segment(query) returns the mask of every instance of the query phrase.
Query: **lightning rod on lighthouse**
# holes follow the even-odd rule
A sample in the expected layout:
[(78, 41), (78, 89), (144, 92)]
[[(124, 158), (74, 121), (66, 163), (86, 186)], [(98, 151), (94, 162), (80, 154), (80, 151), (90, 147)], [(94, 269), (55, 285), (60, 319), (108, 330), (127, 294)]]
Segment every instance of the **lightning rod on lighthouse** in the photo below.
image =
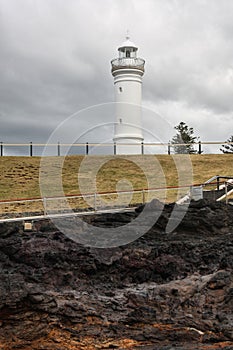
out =
[(127, 33), (126, 40), (118, 49), (119, 57), (111, 61), (112, 71), (111, 71), (114, 78), (115, 100), (115, 121), (114, 136), (113, 140), (116, 144), (116, 154), (137, 154), (141, 153), (141, 144), (143, 141), (143, 137), (141, 123), (141, 107), (142, 85), (142, 79), (144, 72), (144, 68), (145, 60), (137, 57), (138, 48), (130, 39)]

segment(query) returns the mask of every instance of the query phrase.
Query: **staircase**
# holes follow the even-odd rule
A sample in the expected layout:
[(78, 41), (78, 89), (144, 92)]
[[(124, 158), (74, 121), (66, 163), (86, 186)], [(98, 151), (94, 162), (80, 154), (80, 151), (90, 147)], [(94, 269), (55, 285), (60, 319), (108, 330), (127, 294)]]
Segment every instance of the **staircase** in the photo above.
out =
[[(233, 205), (233, 176), (224, 176), (216, 175), (208, 180), (204, 183), (200, 185), (196, 185), (190, 187), (190, 192), (176, 202), (178, 204), (186, 204), (190, 202), (190, 200), (206, 199), (214, 201), (221, 201), (225, 200), (225, 202)], [(228, 197), (232, 194), (232, 198)]]
[[(233, 192), (233, 176), (224, 176), (216, 175), (208, 180), (202, 185), (203, 191), (203, 198), (215, 201), (221, 201), (225, 199), (227, 203), (228, 202), (229, 194), (230, 196)], [(211, 188), (214, 186), (216, 188)]]

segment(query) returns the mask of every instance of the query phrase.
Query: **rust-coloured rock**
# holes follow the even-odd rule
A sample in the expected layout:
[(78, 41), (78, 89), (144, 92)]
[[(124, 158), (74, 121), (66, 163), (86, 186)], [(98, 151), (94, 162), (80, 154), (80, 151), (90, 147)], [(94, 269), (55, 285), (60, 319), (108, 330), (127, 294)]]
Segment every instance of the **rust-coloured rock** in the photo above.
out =
[[(8, 350), (15, 349), (29, 350), (38, 349), (54, 350), (71, 349), (137, 349), (148, 350), (197, 349), (201, 350), (222, 349), (229, 350), (233, 348), (233, 207), (229, 205), (201, 201), (191, 204), (185, 218), (173, 233), (165, 234), (165, 227), (173, 206), (167, 204), (157, 223), (142, 237), (127, 245), (115, 248), (103, 249), (85, 247), (69, 239), (48, 220), (37, 221), (32, 232), (24, 232), (22, 223), (4, 223), (0, 227), (0, 349)], [(89, 224), (109, 228), (132, 221), (144, 208), (139, 206), (137, 212), (95, 215), (84, 218)], [(151, 214), (160, 205), (151, 203)]]

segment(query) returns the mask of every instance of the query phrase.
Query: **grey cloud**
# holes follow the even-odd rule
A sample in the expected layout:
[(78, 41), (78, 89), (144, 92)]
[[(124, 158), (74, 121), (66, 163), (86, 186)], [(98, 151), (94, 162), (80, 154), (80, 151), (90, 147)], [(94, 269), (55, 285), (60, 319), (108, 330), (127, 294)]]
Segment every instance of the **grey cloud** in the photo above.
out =
[[(110, 70), (110, 60), (117, 56), (117, 45), (123, 41), (126, 30), (130, 29), (132, 38), (139, 46), (139, 56), (146, 58), (146, 70), (143, 87), (144, 102), (162, 109), (170, 123), (175, 125), (178, 118), (171, 107), (178, 103), (180, 116), (190, 113), (186, 121), (200, 127), (200, 133), (204, 134), (205, 139), (216, 139), (214, 127), (207, 130), (205, 125), (201, 123), (197, 124), (195, 116), (206, 118), (205, 111), (209, 111), (209, 119), (218, 120), (217, 115), (222, 121), (229, 120), (229, 130), (221, 130), (221, 138), (231, 131), (232, 126), (233, 60), (233, 46), (232, 42), (233, 28), (233, 3), (226, 0), (201, 1), (189, 2), (184, 0), (178, 1), (167, 0), (162, 2), (150, 0), (140, 1), (89, 0), (65, 1), (42, 0), (37, 2), (26, 0), (0, 0), (0, 117), (1, 121), (0, 136), (10, 140), (28, 140), (28, 134), (33, 139), (43, 141), (47, 139), (50, 132), (66, 118), (77, 111), (96, 104), (113, 101), (113, 82)], [(86, 129), (102, 121), (100, 113), (96, 113), (90, 120), (86, 120)], [(150, 129), (153, 125), (153, 117), (148, 117), (144, 124)], [(104, 120), (114, 121), (114, 113), (110, 113)], [(103, 130), (94, 137), (103, 137)], [(82, 121), (82, 128), (85, 128), (85, 121)]]

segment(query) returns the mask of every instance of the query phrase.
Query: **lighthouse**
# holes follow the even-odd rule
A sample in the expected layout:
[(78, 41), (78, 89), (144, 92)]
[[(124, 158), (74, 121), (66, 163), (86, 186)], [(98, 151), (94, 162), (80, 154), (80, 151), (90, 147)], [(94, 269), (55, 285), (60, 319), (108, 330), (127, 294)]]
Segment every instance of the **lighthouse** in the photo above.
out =
[(114, 136), (113, 140), (116, 145), (116, 154), (137, 154), (141, 153), (141, 144), (143, 141), (143, 137), (141, 125), (141, 108), (142, 86), (142, 79), (144, 72), (144, 67), (145, 63), (144, 59), (137, 57), (138, 48), (130, 39), (129, 35), (127, 34), (126, 39), (118, 49), (119, 56), (111, 61), (112, 70), (111, 71), (114, 79), (115, 99), (115, 121)]

